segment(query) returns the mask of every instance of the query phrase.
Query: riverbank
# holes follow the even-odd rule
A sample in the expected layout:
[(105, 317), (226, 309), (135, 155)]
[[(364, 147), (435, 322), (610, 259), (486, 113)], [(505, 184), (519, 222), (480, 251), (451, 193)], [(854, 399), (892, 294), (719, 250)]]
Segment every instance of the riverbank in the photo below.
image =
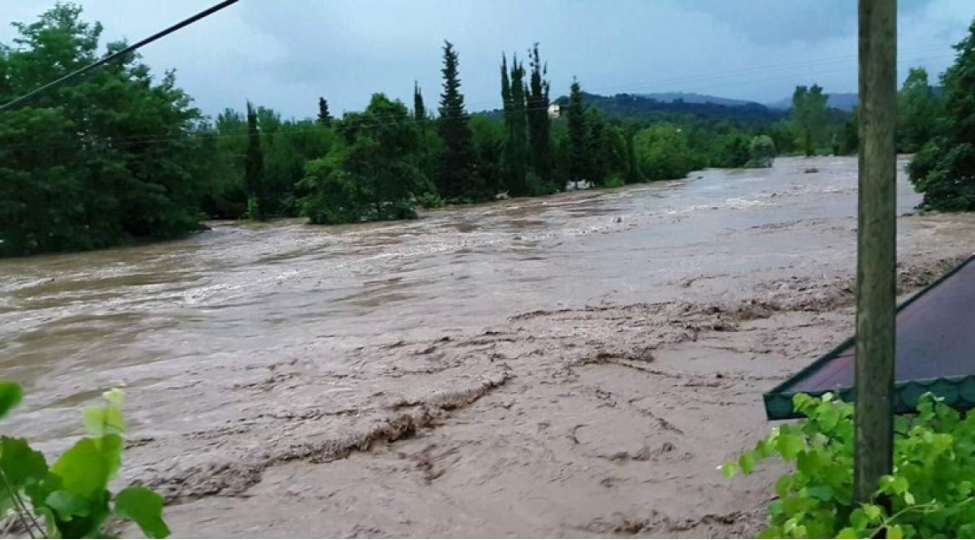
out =
[[(158, 488), (172, 501), (166, 512), (176, 537), (386, 536), (751, 536), (760, 526), (774, 471), (727, 482), (715, 468), (767, 430), (760, 394), (848, 336), (852, 332), (856, 210), (856, 158), (777, 159), (774, 169), (694, 173), (686, 182), (502, 202), (478, 208), (436, 211), (425, 220), (323, 229), (288, 223), (255, 226), (223, 225), (180, 244), (4, 264), (0, 346), (5, 372), (27, 383), (29, 400), (8, 428), (43, 440), (44, 450), (56, 453), (68, 436), (78, 432), (78, 407), (108, 386), (126, 383), (132, 430), (123, 476)], [(903, 216), (898, 223), (902, 292), (916, 290), (974, 251), (972, 216)], [(901, 177), (899, 214), (910, 214), (917, 198)]]

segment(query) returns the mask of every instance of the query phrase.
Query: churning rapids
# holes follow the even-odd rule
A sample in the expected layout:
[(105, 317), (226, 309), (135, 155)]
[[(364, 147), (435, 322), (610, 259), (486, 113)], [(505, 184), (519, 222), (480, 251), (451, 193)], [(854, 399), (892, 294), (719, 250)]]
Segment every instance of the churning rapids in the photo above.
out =
[[(55, 455), (81, 432), (79, 408), (112, 386), (125, 386), (130, 427), (122, 481), (147, 483), (168, 497), (167, 517), (177, 537), (522, 536), (740, 536), (757, 532), (773, 471), (727, 482), (714, 468), (767, 430), (760, 394), (847, 336), (852, 330), (856, 232), (856, 160), (849, 158), (788, 158), (768, 170), (699, 172), (682, 181), (430, 212), (415, 222), (320, 228), (293, 221), (264, 224), (214, 224), (212, 230), (184, 241), (106, 251), (0, 262), (0, 366), (4, 377), (22, 382), (29, 397), (2, 428), (41, 441), (41, 449)], [(903, 294), (927, 283), (974, 251), (975, 219), (969, 216), (910, 215), (919, 198), (899, 173), (899, 246)]]

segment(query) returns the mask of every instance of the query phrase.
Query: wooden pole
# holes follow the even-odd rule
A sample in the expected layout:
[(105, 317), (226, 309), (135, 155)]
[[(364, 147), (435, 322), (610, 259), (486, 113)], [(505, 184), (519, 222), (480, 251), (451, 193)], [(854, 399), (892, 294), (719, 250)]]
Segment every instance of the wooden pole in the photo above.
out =
[(859, 167), (857, 309), (855, 387), (855, 459), (854, 488), (856, 500), (871, 501), (880, 477), (891, 472), (893, 456), (893, 424), (892, 407), (894, 382), (896, 285), (896, 152), (894, 142), (896, 115), (896, 0), (859, 0), (859, 93), (860, 105), (859, 126), (860, 136)]

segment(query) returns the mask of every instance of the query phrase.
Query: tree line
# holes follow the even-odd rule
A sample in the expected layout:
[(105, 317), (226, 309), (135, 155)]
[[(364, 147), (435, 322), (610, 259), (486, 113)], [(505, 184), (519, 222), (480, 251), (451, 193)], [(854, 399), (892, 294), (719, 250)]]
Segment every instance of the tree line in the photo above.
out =
[[(262, 219), (303, 216), (317, 225), (417, 217), (417, 208), (551, 194), (582, 183), (605, 187), (677, 178), (704, 167), (768, 167), (777, 155), (855, 152), (855, 116), (828, 107), (821, 87), (797, 87), (788, 118), (749, 110), (743, 118), (678, 106), (644, 114), (615, 110), (574, 80), (566, 95), (554, 99), (538, 43), (524, 56), (501, 54), (499, 60), (499, 95), (504, 107), (497, 112), (470, 113), (465, 106), (459, 53), (449, 41), (442, 46), (442, 84), (435, 106), (428, 107), (422, 89), (414, 84), (412, 105), (374, 93), (364, 110), (332, 116), (325, 96), (318, 100), (316, 117), (286, 120), (275, 110), (248, 102), (242, 111), (230, 108), (212, 117), (203, 116), (169, 71), (157, 80), (135, 54), (0, 116), (0, 257), (92, 249), (148, 240), (176, 238), (201, 229), (207, 219)], [(83, 21), (81, 7), (60, 3), (29, 24), (14, 24), (20, 36), (11, 44), (0, 44), (0, 101), (5, 102), (97, 59), (102, 25)], [(902, 92), (903, 148), (920, 148), (941, 124), (930, 120), (944, 98), (914, 72)], [(120, 50), (125, 43), (109, 43), (109, 51)]]

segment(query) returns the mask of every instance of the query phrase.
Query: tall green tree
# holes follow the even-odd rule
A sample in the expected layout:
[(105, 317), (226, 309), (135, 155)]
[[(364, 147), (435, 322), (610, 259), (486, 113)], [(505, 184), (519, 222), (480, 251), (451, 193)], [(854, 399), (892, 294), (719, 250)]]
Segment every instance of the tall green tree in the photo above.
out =
[(266, 219), (266, 210), (270, 205), (265, 184), (265, 177), (264, 158), (257, 109), (248, 101), (247, 106), (248, 143), (245, 155), (245, 186), (248, 196), (248, 214), (251, 219), (260, 220)]
[(530, 162), (533, 170), (539, 181), (544, 185), (552, 183), (552, 171), (551, 122), (548, 111), (550, 103), (550, 83), (544, 78), (547, 74), (547, 65), (543, 64), (540, 58), (538, 44), (535, 43), (529, 53), (530, 81), (526, 97), (528, 132), (528, 138), (531, 151)]
[(505, 154), (506, 186), (512, 196), (522, 196), (529, 195), (528, 176), (529, 149), (528, 142), (528, 119), (526, 107), (525, 85), (524, 81), (525, 73), (523, 65), (518, 62), (517, 56), (513, 56), (509, 77), (506, 59), (503, 55), (502, 68), (502, 95), (504, 102), (504, 113), (507, 135)]
[(955, 46), (958, 54), (954, 63), (942, 76), (942, 88), (944, 101), (942, 122), (937, 126), (935, 136), (918, 153), (912, 161), (908, 169), (910, 180), (918, 192), (923, 194), (922, 207), (942, 211), (975, 211), (975, 21), (973, 21), (965, 38)]
[(580, 84), (576, 80), (572, 82), (567, 112), (568, 128), (568, 149), (569, 171), (570, 180), (575, 181), (585, 180), (590, 168), (587, 157), (587, 144), (588, 134), (583, 97)]
[(815, 155), (820, 145), (824, 144), (825, 131), (827, 123), (826, 113), (828, 100), (828, 96), (819, 85), (814, 84), (810, 87), (797, 86), (793, 94), (791, 115), (793, 123), (800, 137), (802, 149), (807, 157)]
[(933, 87), (929, 84), (927, 71), (923, 68), (911, 68), (902, 88), (898, 93), (897, 140), (897, 151), (905, 153), (915, 153), (927, 142), (934, 137), (937, 123), (941, 115), (941, 103)]
[(327, 100), (323, 97), (319, 97), (318, 104), (318, 114), (317, 118), (319, 123), (323, 126), (327, 127), (331, 125), (332, 117), (329, 111)]
[(413, 111), (414, 117), (417, 122), (424, 122), (426, 119), (426, 110), (421, 90), (416, 80), (414, 84), (413, 105), (414, 103)]
[(458, 55), (452, 43), (446, 40), (443, 49), (443, 66), (441, 71), (443, 78), (443, 89), (440, 99), (438, 130), (444, 146), (437, 183), (441, 195), (449, 200), (476, 200), (485, 198), (483, 186), (475, 171), (476, 153), (473, 142), (473, 138), (468, 122), (469, 118), (465, 108), (463, 95), (460, 90), (461, 84)]

